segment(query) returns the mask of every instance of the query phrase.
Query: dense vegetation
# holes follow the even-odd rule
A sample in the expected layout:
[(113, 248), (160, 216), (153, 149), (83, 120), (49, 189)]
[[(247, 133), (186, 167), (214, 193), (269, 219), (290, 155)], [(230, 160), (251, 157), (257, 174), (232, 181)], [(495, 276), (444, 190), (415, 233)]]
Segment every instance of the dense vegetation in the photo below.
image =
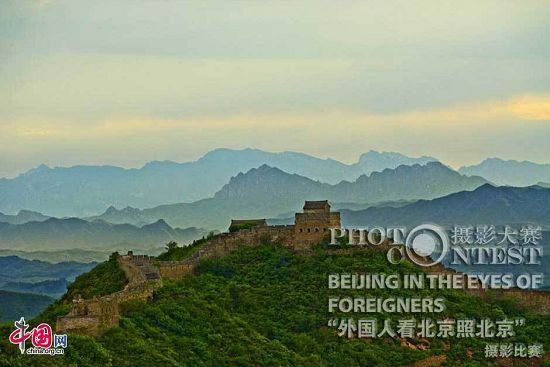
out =
[(79, 276), (75, 280), (69, 287), (64, 296), (46, 308), (46, 309), (37, 320), (53, 324), (57, 316), (67, 314), (70, 308), (73, 299), (79, 296), (85, 299), (90, 299), (96, 296), (101, 296), (113, 293), (122, 290), (127, 282), (126, 276), (122, 270), (118, 265), (116, 259), (117, 253), (110, 256), (108, 261), (99, 264), (90, 271)]
[(85, 299), (89, 299), (95, 296), (102, 296), (122, 290), (127, 281), (124, 273), (118, 265), (116, 260), (117, 254), (115, 253), (110, 256), (109, 260), (98, 265), (90, 272), (78, 276), (69, 288), (62, 300), (71, 300), (78, 295)]
[(31, 293), (45, 295), (55, 298), (61, 297), (67, 290), (67, 285), (70, 283), (65, 279), (58, 279), (54, 280), (47, 280), (33, 283), (29, 282), (8, 282), (2, 285), (1, 288), (3, 290), (15, 292), (26, 293)]
[[(334, 328), (328, 327), (327, 297), (341, 292), (346, 295), (361, 294), (365, 292), (327, 290), (327, 274), (358, 272), (381, 273), (412, 273), (420, 270), (409, 263), (391, 267), (381, 252), (369, 250), (334, 251), (319, 247), (310, 255), (297, 255), (282, 247), (263, 245), (256, 248), (244, 248), (225, 257), (201, 262), (198, 276), (191, 276), (176, 282), (164, 281), (164, 287), (158, 290), (153, 301), (123, 303), (123, 316), (120, 326), (113, 328), (98, 338), (70, 335), (65, 356), (23, 356), (3, 338), (0, 342), (0, 364), (15, 366), (247, 366), (403, 366), (431, 355), (447, 354), (451, 366), (485, 366), (491, 363), (481, 355), (485, 343), (478, 339), (451, 339), (446, 342), (432, 339), (431, 349), (426, 351), (414, 350), (401, 346), (399, 340), (387, 338), (364, 340), (339, 338)], [(508, 316), (526, 315), (526, 326), (520, 328), (514, 340), (526, 343), (537, 342), (550, 346), (550, 318), (531, 315), (520, 310), (510, 303), (489, 304), (461, 291), (433, 290), (412, 291), (406, 290), (375, 290), (368, 293), (379, 297), (420, 295), (446, 298), (447, 309), (442, 316), (502, 318)], [(78, 286), (95, 288), (99, 285), (80, 281), (71, 291), (86, 294), (92, 292)], [(1, 329), (2, 335), (7, 335), (12, 326), (6, 326)], [(473, 350), (472, 359), (466, 358), (468, 348)], [(440, 319), (442, 315), (427, 315)]]
[(54, 263), (38, 260), (30, 260), (14, 256), (2, 256), (0, 259), (0, 282), (18, 281), (21, 282), (35, 282), (44, 280), (61, 279), (66, 279), (70, 281), (74, 280), (76, 276), (92, 269), (97, 264), (92, 262), (88, 263), (83, 263), (71, 261), (69, 262), (60, 262)]
[(43, 295), (6, 291), (0, 290), (0, 314), (2, 322), (3, 321), (19, 319), (22, 315), (27, 318), (34, 317), (48, 305), (53, 302), (53, 298)]
[(164, 261), (172, 261), (183, 260), (189, 257), (203, 247), (210, 240), (215, 236), (214, 232), (210, 232), (207, 236), (203, 236), (201, 239), (195, 240), (190, 244), (186, 246), (178, 246), (176, 242), (172, 241), (167, 244), (166, 249), (167, 251), (157, 256), (157, 259)]
[(237, 232), (241, 230), (253, 229), (254, 228), (258, 226), (258, 224), (254, 222), (245, 222), (247, 223), (236, 224), (232, 224), (229, 228), (229, 232)]

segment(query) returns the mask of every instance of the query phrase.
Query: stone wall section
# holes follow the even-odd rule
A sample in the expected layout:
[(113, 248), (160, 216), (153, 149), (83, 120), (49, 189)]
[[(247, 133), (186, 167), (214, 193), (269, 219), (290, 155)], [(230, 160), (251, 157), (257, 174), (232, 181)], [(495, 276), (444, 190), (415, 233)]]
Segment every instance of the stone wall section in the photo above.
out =
[[(182, 261), (160, 261), (148, 256), (128, 254), (117, 258), (118, 263), (128, 279), (128, 283), (123, 290), (106, 296), (94, 298), (90, 300), (77, 299), (73, 300), (73, 305), (69, 314), (58, 318), (56, 324), (56, 333), (71, 332), (92, 335), (98, 335), (107, 328), (118, 325), (119, 319), (119, 305), (123, 302), (131, 300), (146, 300), (152, 297), (154, 290), (162, 285), (162, 279), (176, 280), (188, 275), (194, 274), (201, 260), (222, 257), (237, 249), (245, 246), (252, 247), (267, 243), (284, 246), (297, 251), (304, 251), (304, 245), (296, 240), (296, 231), (293, 225), (285, 226), (269, 226), (243, 230), (236, 232), (219, 234), (211, 239), (188, 258)], [(517, 289), (501, 290), (491, 290), (477, 289), (467, 291), (486, 300), (506, 298), (515, 300), (520, 306), (527, 307), (535, 313), (550, 314), (550, 292), (543, 292)], [(424, 269), (427, 273), (450, 274), (457, 272), (438, 264)], [(387, 242), (371, 248), (385, 252), (392, 245)], [(351, 249), (335, 250), (346, 254)]]
[(294, 238), (294, 226), (288, 225), (286, 226), (275, 226), (261, 227), (234, 232), (222, 233), (216, 236), (187, 259), (182, 261), (158, 261), (154, 264), (159, 268), (161, 278), (168, 279), (179, 279), (183, 276), (194, 273), (200, 261), (206, 259), (222, 257), (239, 248), (245, 246), (256, 246), (266, 242), (274, 244), (279, 244), (288, 247), (292, 247)]
[(179, 279), (184, 276), (193, 273), (201, 260), (222, 257), (243, 246), (256, 246), (263, 243), (268, 243), (292, 246), (294, 235), (294, 226), (275, 226), (261, 227), (230, 233), (223, 233), (214, 237), (187, 259), (182, 261), (160, 261), (146, 255), (135, 255), (131, 252), (123, 256), (118, 256), (117, 261), (120, 267), (124, 272), (128, 282), (123, 290), (112, 294), (87, 300), (80, 298), (75, 299), (68, 315), (56, 318), (56, 333), (70, 332), (90, 335), (99, 335), (102, 331), (118, 324), (119, 320), (119, 305), (125, 301), (134, 300), (146, 300), (152, 297), (154, 290), (162, 285), (162, 279)]
[(86, 300), (79, 298), (74, 299), (69, 315), (58, 317), (56, 323), (56, 333), (61, 333), (70, 332), (89, 335), (99, 335), (103, 330), (119, 324), (119, 305), (123, 302), (131, 300), (144, 300), (148, 299), (152, 296), (154, 289), (162, 285), (158, 269), (152, 265), (151, 257), (145, 256), (135, 256), (130, 252), (127, 256), (118, 256), (117, 261), (126, 276), (128, 283), (123, 290), (115, 293), (100, 297), (96, 297)]

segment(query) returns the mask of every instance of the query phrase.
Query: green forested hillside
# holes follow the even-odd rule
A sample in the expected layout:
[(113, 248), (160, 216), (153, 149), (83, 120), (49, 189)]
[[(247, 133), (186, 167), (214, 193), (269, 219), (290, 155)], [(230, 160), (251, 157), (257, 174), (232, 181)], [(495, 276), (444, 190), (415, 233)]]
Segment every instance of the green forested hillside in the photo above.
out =
[(48, 307), (40, 316), (35, 319), (39, 322), (47, 322), (53, 324), (57, 316), (67, 314), (70, 308), (73, 299), (79, 296), (85, 299), (89, 299), (95, 296), (101, 296), (113, 293), (122, 290), (127, 282), (124, 272), (120, 268), (117, 263), (115, 254), (111, 254), (108, 261), (99, 264), (92, 270), (77, 277), (73, 283), (69, 286), (67, 291), (63, 296)]
[[(176, 282), (164, 281), (164, 285), (150, 302), (131, 302), (122, 305), (124, 317), (119, 325), (97, 338), (69, 335), (69, 345), (64, 356), (21, 356), (15, 346), (7, 345), (7, 338), (11, 325), (1, 327), (2, 338), (0, 346), (0, 365), (23, 366), (385, 366), (405, 366), (429, 356), (447, 354), (448, 366), (491, 366), (491, 360), (485, 359), (482, 353), (485, 342), (479, 339), (451, 339), (444, 342), (432, 339), (430, 351), (415, 350), (402, 346), (398, 339), (383, 338), (367, 340), (361, 339), (350, 340), (336, 336), (336, 329), (326, 326), (331, 315), (327, 312), (327, 298), (337, 292), (327, 289), (327, 274), (360, 272), (379, 273), (408, 273), (421, 271), (410, 263), (390, 267), (383, 253), (371, 250), (353, 250), (349, 252), (339, 252), (319, 247), (310, 255), (297, 255), (284, 248), (265, 245), (255, 248), (244, 248), (225, 257), (201, 263), (199, 274)], [(375, 290), (368, 293), (379, 297), (420, 295), (446, 298), (447, 310), (441, 315), (426, 315), (439, 319), (447, 316), (497, 319), (522, 315), (526, 316), (526, 326), (518, 329), (518, 334), (512, 341), (550, 345), (550, 318), (531, 315), (519, 310), (512, 303), (489, 304), (461, 291), (441, 291)], [(346, 291), (338, 291), (346, 295), (366, 293)], [(82, 281), (79, 286), (86, 288), (94, 285)], [(473, 352), (472, 358), (467, 358), (469, 347)]]
[(8, 282), (2, 285), (1, 288), (3, 290), (15, 292), (26, 293), (31, 293), (45, 295), (49, 296), (55, 299), (61, 297), (67, 290), (68, 281), (65, 279), (58, 279), (54, 280), (47, 280), (33, 283), (29, 282)]
[(36, 316), (40, 312), (48, 305), (54, 301), (54, 299), (48, 296), (29, 293), (24, 293), (0, 290), (0, 317), (2, 321), (19, 319), (21, 316), (28, 318)]

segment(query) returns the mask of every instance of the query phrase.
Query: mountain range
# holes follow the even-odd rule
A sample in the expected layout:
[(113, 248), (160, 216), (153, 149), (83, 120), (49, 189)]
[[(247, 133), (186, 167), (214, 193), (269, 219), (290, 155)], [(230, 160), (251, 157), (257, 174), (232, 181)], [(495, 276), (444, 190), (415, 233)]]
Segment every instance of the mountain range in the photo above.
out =
[(228, 149), (217, 149), (208, 153), (196, 161), (181, 163), (170, 161), (152, 161), (137, 169), (128, 169), (112, 166), (79, 166), (50, 168), (44, 164), (12, 179), (0, 178), (0, 213), (15, 213), (22, 209), (32, 210), (58, 217), (75, 216), (79, 217), (93, 215), (103, 211), (110, 206), (146, 208), (170, 203), (189, 202), (210, 197), (222, 187), (233, 176), (264, 164), (276, 167), (287, 172), (301, 175), (311, 179), (333, 184), (346, 180), (354, 180), (361, 175), (401, 165), (422, 164), (436, 160), (431, 157), (411, 158), (398, 153), (377, 152), (371, 151), (360, 156), (357, 162), (349, 165), (332, 159), (322, 159), (296, 152), (271, 153), (255, 149), (234, 150)]
[(381, 172), (374, 172), (369, 175), (362, 175), (353, 182), (343, 181), (334, 185), (324, 183), (302, 176), (285, 172), (278, 168), (263, 165), (247, 172), (236, 175), (211, 198), (201, 200), (191, 203), (164, 205), (142, 210), (133, 208), (117, 210), (113, 206), (100, 216), (88, 218), (91, 220), (98, 219), (113, 223), (150, 223), (162, 218), (172, 226), (198, 226), (223, 230), (227, 229), (231, 218), (250, 217), (268, 218), (284, 213), (300, 211), (304, 201), (326, 199), (339, 202), (374, 203), (385, 201), (428, 199), (439, 197), (457, 191), (472, 190), (487, 182), (484, 178), (463, 176), (438, 162), (431, 162), (424, 165), (400, 166), (394, 169), (386, 169)]
[(489, 158), (476, 165), (459, 168), (459, 172), (466, 175), (474, 175), (481, 176), (494, 183), (499, 185), (520, 186), (527, 186), (534, 185), (540, 182), (550, 182), (550, 164), (540, 164), (527, 161), (504, 160), (497, 158)]
[(80, 249), (46, 250), (41, 250), (23, 251), (15, 249), (0, 249), (0, 256), (4, 257), (7, 256), (16, 256), (23, 259), (32, 260), (39, 260), (55, 264), (63, 262), (73, 261), (83, 263), (106, 261), (111, 253), (109, 250), (88, 250)]
[(154, 252), (162, 248), (168, 241), (175, 241), (181, 244), (186, 244), (205, 235), (207, 231), (197, 228), (187, 228), (183, 229), (170, 227), (165, 221), (161, 220), (140, 227), (129, 224), (112, 224), (100, 220), (88, 221), (76, 218), (59, 219), (54, 217), (41, 222), (30, 222), (18, 225), (0, 222), (0, 248), (6, 249), (29, 250), (49, 250), (72, 249), (77, 248), (81, 249), (110, 251), (132, 249), (150, 250)]
[(48, 296), (29, 293), (23, 293), (6, 291), (0, 290), (0, 321), (10, 321), (17, 320), (24, 316), (28, 320), (35, 316), (46, 308), (50, 304), (55, 300)]
[(30, 293), (34, 294), (45, 295), (54, 298), (59, 298), (67, 291), (67, 287), (70, 283), (65, 279), (56, 279), (54, 280), (46, 280), (38, 282), (7, 282), (3, 284), (0, 288), (0, 290), (21, 293)]
[(7, 215), (0, 212), (0, 222), (3, 222), (13, 224), (21, 224), (34, 221), (42, 221), (51, 218), (47, 216), (37, 212), (26, 210), (21, 210), (15, 215)]
[(23, 259), (16, 256), (5, 256), (0, 258), (0, 285), (7, 282), (25, 282), (27, 283), (58, 279), (65, 279), (72, 282), (78, 275), (91, 269), (97, 264), (95, 262), (85, 263), (70, 261), (53, 264), (45, 261)]
[[(110, 207), (128, 208), (128, 216), (133, 208), (147, 208), (176, 203), (189, 203), (214, 196), (232, 177), (263, 165), (278, 168), (283, 171), (332, 185), (345, 181), (352, 183), (361, 177), (368, 176), (372, 173), (396, 168), (402, 165), (426, 164), (438, 160), (428, 156), (413, 158), (399, 153), (370, 151), (361, 155), (356, 163), (348, 164), (332, 159), (323, 159), (296, 152), (273, 153), (251, 148), (236, 150), (221, 148), (209, 152), (195, 161), (180, 163), (169, 161), (152, 161), (140, 168), (128, 169), (112, 166), (80, 166), (51, 168), (43, 164), (12, 179), (0, 178), (0, 222), (19, 224), (33, 220), (46, 220), (49, 216), (62, 217), (84, 217), (96, 215)], [(462, 175), (483, 177), (488, 181), (499, 185), (522, 186), (532, 185), (538, 182), (550, 182), (550, 165), (489, 158), (476, 165), (462, 167), (459, 171)]]
[(352, 226), (396, 225), (413, 227), (419, 224), (433, 222), (443, 225), (479, 225), (486, 224), (499, 225), (530, 224), (550, 227), (550, 189), (538, 186), (522, 187), (493, 186), (489, 184), (485, 184), (472, 191), (462, 191), (431, 200), (422, 200), (399, 207), (374, 207), (359, 211), (341, 210), (342, 221), (345, 225)]
[(20, 258), (16, 256), (9, 256), (5, 257), (0, 257), (0, 290), (22, 293), (32, 293), (45, 295), (56, 298), (65, 293), (67, 286), (70, 282), (74, 281), (77, 276), (92, 269), (97, 263), (93, 262), (87, 263), (81, 263), (72, 261), (68, 262), (62, 262), (54, 264), (42, 261), (35, 260), (33, 261)]

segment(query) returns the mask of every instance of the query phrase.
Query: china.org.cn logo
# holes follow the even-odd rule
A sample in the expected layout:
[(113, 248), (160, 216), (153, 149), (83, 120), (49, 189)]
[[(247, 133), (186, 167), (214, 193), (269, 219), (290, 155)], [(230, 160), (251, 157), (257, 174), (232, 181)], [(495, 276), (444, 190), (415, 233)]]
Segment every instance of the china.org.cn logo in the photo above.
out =
[[(17, 345), (22, 355), (23, 354), (41, 354), (49, 355), (64, 354), (64, 350), (67, 346), (67, 334), (53, 334), (51, 326), (46, 323), (42, 323), (28, 331), (29, 327), (23, 316), (19, 320), (14, 323), (16, 328), (9, 336), (10, 343)], [(27, 342), (29, 338), (33, 347), (27, 348)]]

